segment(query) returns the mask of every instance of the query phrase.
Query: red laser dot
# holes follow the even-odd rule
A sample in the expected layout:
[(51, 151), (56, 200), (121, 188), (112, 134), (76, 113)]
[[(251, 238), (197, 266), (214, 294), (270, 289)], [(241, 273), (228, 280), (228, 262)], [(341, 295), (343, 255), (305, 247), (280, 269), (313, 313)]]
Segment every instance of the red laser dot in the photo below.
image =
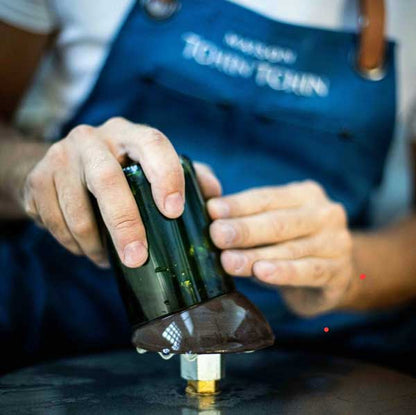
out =
[(361, 280), (363, 280), (367, 277), (366, 276), (365, 274), (361, 274), (360, 277)]
[(328, 333), (329, 332), (329, 328), (328, 327), (324, 327), (324, 329), (323, 329), (325, 333)]

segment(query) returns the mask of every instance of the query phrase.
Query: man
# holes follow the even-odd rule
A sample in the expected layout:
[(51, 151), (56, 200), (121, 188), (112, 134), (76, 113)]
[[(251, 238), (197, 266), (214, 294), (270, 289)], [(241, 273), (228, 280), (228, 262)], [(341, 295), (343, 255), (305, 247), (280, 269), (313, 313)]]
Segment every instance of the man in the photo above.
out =
[[(397, 113), (408, 111), (415, 92), (408, 70), (415, 68), (415, 54), (401, 55), (396, 78), (394, 44), (384, 41), (383, 2), (362, 1), (361, 8), (375, 42), (367, 46), (368, 34), (357, 35), (347, 31), (359, 10), (352, 1), (293, 2), (278, 7), (272, 2), (231, 2), (177, 1), (105, 2), (91, 6), (83, 2), (19, 3), (2, 0), (0, 9), (2, 40), (2, 125), (0, 146), (1, 212), (5, 225), (1, 242), (2, 278), (2, 339), (10, 367), (20, 359), (127, 344), (128, 328), (110, 271), (99, 270), (78, 255), (86, 256), (99, 267), (108, 267), (87, 193), (94, 195), (121, 260), (129, 267), (138, 267), (147, 260), (147, 246), (144, 227), (119, 165), (132, 160), (140, 162), (151, 185), (155, 201), (162, 214), (174, 219), (182, 213), (184, 202), (184, 182), (176, 150), (214, 166), (228, 196), (221, 197), (220, 184), (207, 166), (199, 165), (199, 177), (213, 222), (210, 229), (213, 241), (222, 251), (222, 263), (227, 273), (241, 277), (253, 276), (268, 288), (243, 278), (237, 284), (267, 314), (280, 344), (351, 354), (415, 371), (412, 346), (416, 336), (413, 302), (416, 292), (414, 243), (416, 239), (416, 218), (414, 214), (386, 228), (366, 232), (374, 217), (370, 201), (380, 185)], [(398, 2), (388, 2), (406, 52), (409, 48), (410, 16), (416, 11)], [(41, 135), (47, 142), (29, 138), (28, 133)], [(396, 109), (396, 84), (402, 96)], [(30, 218), (45, 230), (23, 221)], [(18, 106), (30, 84), (30, 92)]]

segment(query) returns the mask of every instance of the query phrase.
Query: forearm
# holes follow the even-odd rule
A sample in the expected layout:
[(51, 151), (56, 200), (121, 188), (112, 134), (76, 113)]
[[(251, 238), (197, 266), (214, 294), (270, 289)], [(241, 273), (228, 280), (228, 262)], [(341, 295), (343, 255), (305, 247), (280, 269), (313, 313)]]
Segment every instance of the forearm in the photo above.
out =
[(16, 130), (0, 121), (0, 219), (16, 219), (25, 217), (21, 202), (21, 193), (26, 176), (37, 162), (41, 159), (48, 149), (49, 144), (45, 143), (23, 136)]
[[(353, 248), (357, 275), (354, 275), (348, 293), (342, 306), (343, 309), (365, 310), (379, 309), (403, 304), (416, 298), (416, 213), (396, 224), (380, 231), (372, 233), (357, 233), (353, 235)], [(359, 278), (363, 274), (366, 278)]]

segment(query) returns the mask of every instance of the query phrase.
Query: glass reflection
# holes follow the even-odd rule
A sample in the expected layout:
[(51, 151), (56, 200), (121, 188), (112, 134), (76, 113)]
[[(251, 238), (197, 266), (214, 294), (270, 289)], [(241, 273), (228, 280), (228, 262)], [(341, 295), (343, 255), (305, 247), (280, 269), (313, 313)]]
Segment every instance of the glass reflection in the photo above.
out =
[(196, 395), (194, 396), (188, 397), (188, 402), (189, 400), (190, 407), (182, 408), (181, 415), (221, 415), (222, 413), (221, 409), (216, 408), (216, 401), (217, 395)]

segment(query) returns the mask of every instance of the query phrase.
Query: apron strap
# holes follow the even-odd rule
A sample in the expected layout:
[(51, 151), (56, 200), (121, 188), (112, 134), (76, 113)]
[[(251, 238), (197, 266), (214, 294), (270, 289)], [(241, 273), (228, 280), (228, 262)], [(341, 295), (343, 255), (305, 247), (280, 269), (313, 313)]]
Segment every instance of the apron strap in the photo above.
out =
[(360, 10), (360, 15), (359, 19), (360, 31), (360, 40), (357, 58), (357, 64), (358, 68), (363, 75), (372, 79), (379, 78), (382, 73), (385, 55), (385, 4), (384, 0), (359, 0)]

